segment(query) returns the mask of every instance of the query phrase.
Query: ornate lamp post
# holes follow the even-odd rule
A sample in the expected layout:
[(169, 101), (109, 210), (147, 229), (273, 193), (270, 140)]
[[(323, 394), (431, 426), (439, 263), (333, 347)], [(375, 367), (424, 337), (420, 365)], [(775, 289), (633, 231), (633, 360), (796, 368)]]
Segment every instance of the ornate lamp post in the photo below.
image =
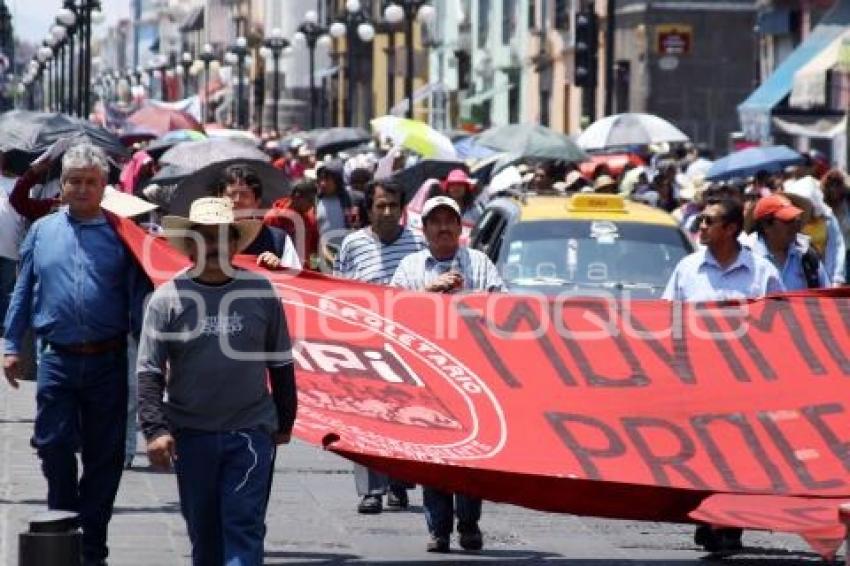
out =
[(212, 62), (215, 61), (215, 55), (211, 44), (208, 43), (203, 46), (199, 59), (203, 62), (204, 68), (204, 91), (202, 99), (203, 101), (203, 121), (205, 122), (210, 121), (209, 116), (209, 101), (210, 67)]
[(413, 23), (418, 18), (421, 23), (430, 23), (434, 17), (434, 8), (428, 4), (426, 0), (395, 0), (383, 10), (386, 21), (392, 24), (404, 23), (405, 46), (406, 50), (405, 95), (407, 99), (407, 118), (413, 118), (413, 88), (414, 68)]
[(188, 52), (183, 52), (180, 63), (175, 69), (177, 73), (182, 74), (183, 98), (188, 97), (190, 92), (189, 81), (191, 73), (190, 73), (194, 60), (192, 54)]
[(247, 41), (244, 36), (239, 36), (234, 44), (230, 49), (226, 56), (226, 61), (231, 64), (235, 63), (237, 72), (236, 120), (235, 118), (236, 126), (241, 129), (248, 129), (246, 107), (244, 97), (244, 68), (247, 55), (248, 54)]
[(74, 4), (73, 0), (66, 0), (63, 8), (57, 13), (56, 20), (57, 24), (62, 26), (66, 29), (67, 37), (68, 54), (67, 61), (68, 70), (67, 77), (66, 92), (64, 96), (66, 100), (66, 111), (71, 114), (76, 114), (77, 110), (74, 97), (74, 86), (75, 82), (74, 75), (75, 45), (74, 39), (77, 28), (77, 17), (73, 10)]
[(305, 20), (299, 27), (293, 39), (298, 44), (307, 46), (309, 51), (310, 118), (310, 129), (316, 128), (316, 109), (318, 105), (315, 83), (315, 50), (318, 45), (325, 47), (330, 46), (331, 41), (326, 28), (318, 24), (318, 16), (317, 12), (310, 10), (305, 15)]
[(51, 61), (53, 54), (51, 48), (46, 45), (42, 45), (37, 52), (37, 57), (42, 66), (43, 70), (42, 74), (43, 80), (47, 82), (46, 88), (45, 86), (43, 90), (45, 94), (43, 97), (43, 110), (50, 111), (53, 105), (51, 82)]
[(54, 48), (54, 56), (58, 69), (57, 73), (58, 77), (56, 93), (57, 95), (56, 107), (59, 112), (68, 112), (66, 95), (65, 94), (66, 83), (65, 80), (65, 50), (67, 35), (67, 31), (65, 27), (57, 24), (51, 27), (50, 33), (54, 41), (53, 50)]
[(82, 117), (88, 117), (91, 109), (91, 62), (92, 58), (91, 47), (91, 30), (93, 21), (102, 19), (100, 12), (100, 0), (79, 0), (76, 5), (82, 41), (80, 50), (80, 65), (78, 113)]
[(280, 133), (279, 126), (280, 77), (280, 70), (279, 66), (281, 54), (289, 47), (290, 43), (287, 39), (283, 38), (280, 28), (274, 28), (269, 37), (264, 40), (260, 54), (265, 58), (271, 57), (273, 61), (273, 120), (273, 129), (276, 135)]
[(362, 7), (360, 0), (347, 0), (345, 10), (336, 21), (329, 27), (330, 35), (337, 39), (346, 37), (346, 52), (347, 60), (346, 65), (347, 99), (346, 126), (352, 126), (354, 121), (354, 103), (356, 95), (356, 84), (354, 80), (354, 68), (356, 55), (361, 43), (370, 43), (374, 37), (375, 30)]

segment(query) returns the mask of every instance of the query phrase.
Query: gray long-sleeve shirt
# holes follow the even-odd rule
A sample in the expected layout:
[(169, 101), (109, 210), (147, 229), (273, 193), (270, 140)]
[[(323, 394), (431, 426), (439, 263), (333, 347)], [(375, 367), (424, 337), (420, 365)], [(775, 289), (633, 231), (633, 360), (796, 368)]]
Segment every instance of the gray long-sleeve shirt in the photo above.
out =
[[(183, 274), (157, 289), (148, 303), (144, 318), (137, 365), (139, 381), (139, 413), (144, 434), (150, 439), (170, 430), (189, 429), (218, 431), (260, 428), (272, 433), (291, 428), (295, 410), (294, 378), (287, 381), (287, 407), (276, 407), (267, 381), (267, 368), (285, 368), (292, 374), (291, 344), (281, 303), (269, 281), (261, 276), (245, 271), (237, 271), (234, 279), (220, 286), (200, 284)], [(163, 387), (167, 392), (167, 400), (163, 402)], [(169, 369), (166, 383), (166, 363)]]

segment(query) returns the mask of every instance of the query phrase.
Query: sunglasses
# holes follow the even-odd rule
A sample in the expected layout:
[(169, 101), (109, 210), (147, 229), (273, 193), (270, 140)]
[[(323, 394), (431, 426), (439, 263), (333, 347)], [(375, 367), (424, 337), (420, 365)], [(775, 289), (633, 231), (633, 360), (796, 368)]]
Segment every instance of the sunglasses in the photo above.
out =
[(699, 226), (703, 224), (710, 227), (724, 220), (722, 216), (714, 216), (703, 214), (701, 214), (696, 217), (695, 221), (695, 225)]

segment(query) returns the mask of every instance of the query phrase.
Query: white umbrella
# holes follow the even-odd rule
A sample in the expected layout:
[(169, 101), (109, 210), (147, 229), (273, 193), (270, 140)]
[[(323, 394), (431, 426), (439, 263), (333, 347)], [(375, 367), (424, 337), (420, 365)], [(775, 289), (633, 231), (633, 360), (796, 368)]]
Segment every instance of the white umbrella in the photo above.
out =
[(690, 141), (688, 136), (667, 121), (651, 114), (633, 113), (625, 113), (606, 117), (599, 120), (590, 125), (577, 139), (577, 143), (582, 149), (590, 150), (639, 145), (647, 145), (665, 142), (673, 143)]

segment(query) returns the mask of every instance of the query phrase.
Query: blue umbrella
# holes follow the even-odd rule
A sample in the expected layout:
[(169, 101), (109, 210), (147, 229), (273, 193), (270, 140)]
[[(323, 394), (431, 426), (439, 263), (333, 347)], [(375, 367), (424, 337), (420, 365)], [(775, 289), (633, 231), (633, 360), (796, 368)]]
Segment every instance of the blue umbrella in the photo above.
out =
[(468, 136), (452, 142), (459, 158), (464, 159), (470, 158), (483, 159), (495, 154), (499, 151), (477, 144), (474, 136)]
[(771, 173), (780, 171), (786, 167), (803, 163), (804, 159), (800, 154), (785, 146), (767, 146), (765, 147), (751, 147), (731, 154), (714, 162), (707, 173), (706, 178), (711, 181), (750, 177), (762, 169)]

